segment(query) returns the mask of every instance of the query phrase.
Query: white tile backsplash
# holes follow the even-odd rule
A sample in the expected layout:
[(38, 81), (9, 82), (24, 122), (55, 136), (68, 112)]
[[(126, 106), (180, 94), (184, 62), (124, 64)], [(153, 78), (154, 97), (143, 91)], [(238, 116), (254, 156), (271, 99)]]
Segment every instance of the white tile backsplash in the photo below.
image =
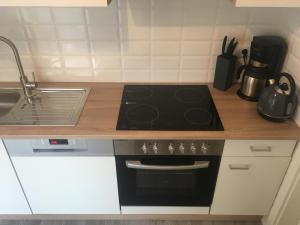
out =
[(181, 68), (184, 69), (203, 69), (207, 69), (209, 67), (209, 63), (210, 57), (208, 56), (183, 56), (181, 62)]
[[(0, 8), (0, 35), (9, 37), (16, 43), (27, 71), (36, 71), (39, 80), (48, 81), (91, 81), (110, 82), (127, 81), (162, 82), (205, 82), (213, 80), (216, 57), (221, 52), (221, 43), (224, 36), (237, 37), (241, 44), (238, 49), (248, 47), (253, 35), (268, 34), (280, 34), (291, 40), (292, 47), (286, 65), (289, 71), (295, 75), (300, 83), (300, 27), (300, 9), (250, 8), (236, 8), (227, 0), (113, 0), (111, 5), (106, 8), (13, 8)], [(14, 60), (10, 49), (0, 43), (1, 75), (0, 80), (18, 80)]]
[(56, 26), (48, 25), (30, 25), (25, 27), (28, 39), (39, 40), (56, 40), (55, 27)]
[(116, 69), (121, 70), (121, 57), (119, 56), (94, 56), (92, 57), (94, 68), (97, 69), (105, 69), (103, 70), (112, 69)]
[[(19, 53), (23, 55), (27, 55), (31, 53), (30, 52), (28, 42), (24, 41), (14, 41), (14, 45), (15, 44), (17, 48)], [(12, 51), (10, 47), (5, 44), (0, 42), (0, 54), (6, 54), (8, 58), (9, 57), (12, 56)]]
[(168, 41), (170, 42), (164, 41), (157, 41), (151, 43), (151, 49), (152, 55), (159, 56), (175, 56), (180, 54), (181, 44), (180, 42), (176, 41)]
[(183, 26), (183, 32), (182, 36), (183, 40), (190, 41), (209, 41), (212, 39), (214, 31), (215, 26), (205, 25), (200, 25), (198, 26)]
[(103, 25), (98, 26), (92, 25), (94, 26), (88, 26), (88, 32), (90, 41), (91, 40), (102, 40), (119, 41), (119, 31), (118, 27), (113, 25), (109, 26), (110, 25), (101, 26)]
[(116, 41), (91, 41), (91, 44), (92, 54), (99, 55), (105, 55), (116, 56), (120, 56), (120, 43)]
[(124, 73), (124, 77), (126, 78), (122, 79), (127, 82), (149, 82), (150, 80), (150, 71), (148, 70), (125, 70)]
[(54, 22), (57, 24), (83, 24), (85, 23), (84, 14), (84, 10), (80, 8), (55, 8), (51, 11), (53, 12)]
[(90, 51), (89, 47), (88, 42), (84, 41), (62, 41), (60, 42), (61, 50), (62, 54), (65, 55), (87, 55), (91, 52)]
[(113, 71), (107, 70), (95, 70), (95, 74), (94, 81), (97, 82), (118, 82), (122, 81), (122, 72), (119, 70), (111, 70)]
[(145, 70), (150, 68), (150, 57), (148, 56), (123, 56), (124, 65), (123, 63), (124, 70), (125, 69), (132, 69), (141, 70)]
[(123, 55), (130, 56), (149, 56), (150, 52), (150, 46), (149, 42), (141, 41), (124, 41), (123, 43), (122, 41), (123, 51)]
[[(17, 24), (13, 24), (7, 25), (8, 24), (2, 25), (0, 23), (0, 32), (1, 36), (2, 36), (6, 37), (15, 41), (21, 40), (25, 40), (26, 38), (25, 31), (25, 27)], [(1, 17), (1, 13), (0, 11), (0, 15)], [(12, 27), (13, 25), (13, 29)]]
[(179, 75), (179, 71), (177, 70), (153, 70), (151, 76), (152, 81), (155, 82), (176, 82), (178, 79)]
[[(35, 64), (35, 67), (38, 69), (42, 68), (50, 70), (52, 70), (52, 68), (55, 72), (57, 68), (62, 68), (62, 62), (60, 57), (56, 56), (35, 56), (34, 55), (33, 60)], [(41, 74), (46, 81), (47, 74)], [(36, 73), (38, 74), (40, 73)], [(41, 75), (37, 75), (39, 76)]]
[(59, 25), (56, 30), (57, 34), (57, 39), (62, 40), (87, 40), (87, 31), (86, 26), (80, 25)]
[(64, 63), (66, 68), (91, 68), (91, 66), (92, 66), (90, 57), (86, 56), (64, 56)]
[(23, 22), (26, 24), (52, 24), (53, 22), (51, 14), (51, 9), (49, 8), (23, 8), (20, 10), (23, 20)]
[(58, 55), (60, 52), (58, 44), (58, 42), (54, 41), (49, 41), (40, 40), (36, 41), (30, 41), (29, 43), (32, 54), (36, 56), (39, 55)]
[(212, 43), (207, 41), (208, 42), (202, 41), (185, 41), (183, 42), (182, 43), (182, 55), (187, 56), (196, 56), (198, 55), (209, 56), (211, 52), (211, 47)]
[(178, 56), (153, 56), (151, 62), (152, 60), (152, 69), (171, 69), (169, 70), (179, 69), (180, 61), (180, 57)]

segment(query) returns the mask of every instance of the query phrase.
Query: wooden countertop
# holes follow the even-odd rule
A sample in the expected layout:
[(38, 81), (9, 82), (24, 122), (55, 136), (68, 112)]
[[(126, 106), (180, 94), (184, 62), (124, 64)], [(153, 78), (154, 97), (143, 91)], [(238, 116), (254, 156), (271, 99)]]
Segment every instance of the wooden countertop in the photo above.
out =
[[(92, 88), (79, 121), (75, 127), (49, 126), (0, 126), (0, 137), (5, 138), (50, 138), (48, 137), (57, 138), (62, 137), (120, 139), (283, 139), (300, 139), (300, 129), (292, 120), (282, 123), (277, 123), (266, 121), (257, 114), (256, 109), (256, 103), (254, 103), (242, 100), (236, 95), (237, 85), (225, 92), (214, 89), (209, 85), (210, 90), (224, 127), (225, 131), (142, 131), (116, 131), (116, 126), (121, 98), (124, 84), (118, 83), (44, 83), (39, 86), (44, 87), (90, 87)], [(17, 84), (0, 83), (0, 87), (11, 87)]]

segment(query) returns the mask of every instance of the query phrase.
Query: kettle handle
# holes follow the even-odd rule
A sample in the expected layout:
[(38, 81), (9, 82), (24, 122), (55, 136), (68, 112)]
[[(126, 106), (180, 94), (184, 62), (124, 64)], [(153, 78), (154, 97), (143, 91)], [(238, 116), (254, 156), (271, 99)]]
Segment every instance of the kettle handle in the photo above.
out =
[(237, 72), (236, 79), (240, 79), (240, 77), (242, 73), (246, 68), (246, 65), (243, 65), (239, 67)]
[[(293, 96), (296, 92), (296, 84), (294, 79), (290, 74), (286, 73), (282, 73), (281, 72), (280, 77), (286, 77), (288, 80), (290, 84), (290, 90), (291, 88), (290, 95), (291, 96)], [(279, 83), (279, 80), (278, 81)]]

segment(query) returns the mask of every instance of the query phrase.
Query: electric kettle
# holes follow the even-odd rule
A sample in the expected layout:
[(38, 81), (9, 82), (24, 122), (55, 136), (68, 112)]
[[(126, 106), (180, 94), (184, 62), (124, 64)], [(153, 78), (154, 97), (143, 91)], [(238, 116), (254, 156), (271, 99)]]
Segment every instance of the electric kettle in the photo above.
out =
[[(286, 73), (281, 73), (278, 78), (273, 84), (265, 88), (259, 98), (257, 105), (257, 109), (259, 114), (264, 118), (268, 120), (279, 122), (285, 121), (293, 116), (297, 107), (298, 101), (296, 91), (296, 86), (295, 82), (293, 78), (290, 74)], [(284, 80), (288, 80), (287, 84)]]

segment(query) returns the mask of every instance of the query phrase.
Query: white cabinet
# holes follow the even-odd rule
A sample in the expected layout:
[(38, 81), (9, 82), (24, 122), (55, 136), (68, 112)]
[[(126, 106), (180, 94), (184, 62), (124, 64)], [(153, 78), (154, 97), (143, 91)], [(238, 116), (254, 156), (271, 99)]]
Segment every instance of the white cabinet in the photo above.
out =
[[(269, 211), (275, 198), (291, 159), (291, 154), (296, 142), (297, 141), (285, 141), (281, 142), (265, 141), (228, 141), (225, 145), (224, 150), (224, 154), (221, 161), (214, 197), (210, 212), (211, 214), (244, 215), (266, 215)], [(254, 152), (249, 150), (248, 146), (254, 146)], [(260, 154), (263, 156), (254, 156)]]
[(290, 159), (289, 157), (223, 157), (222, 159), (213, 202), (211, 209), (211, 214), (249, 215), (266, 215), (269, 211), (281, 183), (284, 175), (289, 163)]
[(0, 0), (0, 6), (11, 6), (16, 7), (20, 6), (25, 7), (35, 6), (42, 7), (106, 7), (110, 4), (111, 0)]
[(0, 214), (31, 214), (31, 212), (23, 192), (12, 165), (2, 141), (0, 139)]
[(235, 6), (240, 7), (300, 7), (300, 0), (231, 0), (234, 4)]
[(34, 214), (119, 214), (120, 212), (118, 196), (115, 160), (113, 156), (81, 156), (69, 157), (63, 156), (35, 157), (31, 156), (25, 157), (17, 156), (13, 156), (12, 160)]

